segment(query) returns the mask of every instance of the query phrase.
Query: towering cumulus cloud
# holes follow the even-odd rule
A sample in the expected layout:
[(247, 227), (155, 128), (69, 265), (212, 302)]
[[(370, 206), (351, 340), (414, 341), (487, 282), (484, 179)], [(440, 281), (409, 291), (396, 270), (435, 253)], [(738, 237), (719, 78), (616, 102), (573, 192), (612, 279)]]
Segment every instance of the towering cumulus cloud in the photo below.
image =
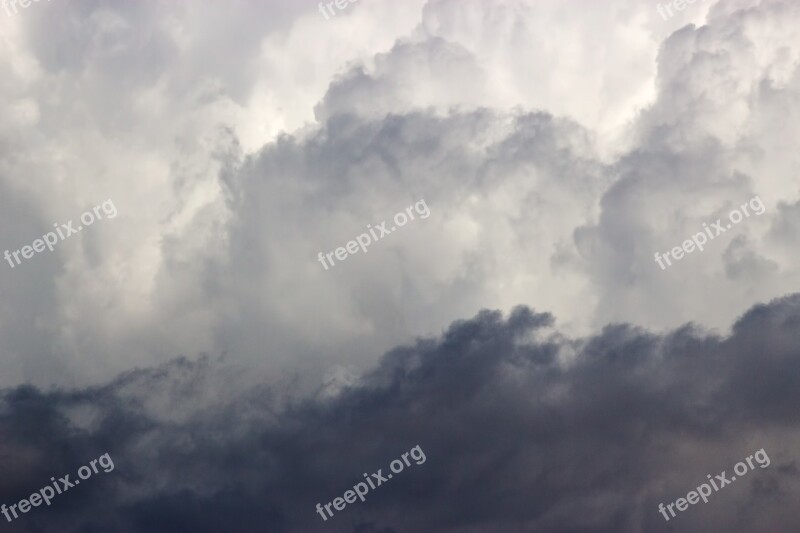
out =
[[(796, 531), (800, 434), (798, 412), (800, 193), (797, 170), (800, 140), (800, 2), (792, 0), (654, 1), (636, 0), (421, 0), (170, 2), (87, 0), (40, 2), (9, 0), (0, 14), (0, 256), (0, 458), (0, 524), (19, 532), (344, 532), (379, 533)], [(722, 474), (724, 491), (710, 484)]]

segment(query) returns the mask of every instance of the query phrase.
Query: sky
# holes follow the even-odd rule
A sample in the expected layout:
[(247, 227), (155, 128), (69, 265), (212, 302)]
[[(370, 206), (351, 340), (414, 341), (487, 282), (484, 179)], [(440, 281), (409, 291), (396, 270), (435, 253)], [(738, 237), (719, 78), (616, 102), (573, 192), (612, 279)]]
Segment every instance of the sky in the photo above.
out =
[[(799, 430), (795, 379), (800, 377), (800, 262), (800, 181), (800, 3), (793, 0), (657, 1), (645, 0), (360, 0), (328, 5), (302, 0), (169, 1), (0, 0), (0, 377), (0, 504), (18, 504), (49, 482), (107, 453), (115, 467), (0, 526), (18, 532), (490, 532), (789, 531), (797, 528)], [(750, 456), (770, 461), (668, 519), (658, 510)], [(316, 511), (417, 446), (426, 456), (342, 510)]]

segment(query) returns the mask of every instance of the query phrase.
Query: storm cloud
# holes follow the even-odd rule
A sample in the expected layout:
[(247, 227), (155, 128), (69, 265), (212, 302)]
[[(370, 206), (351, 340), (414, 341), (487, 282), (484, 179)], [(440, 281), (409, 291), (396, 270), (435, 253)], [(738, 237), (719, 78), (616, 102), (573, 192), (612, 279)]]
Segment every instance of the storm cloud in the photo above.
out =
[[(119, 215), (15, 266), (3, 260), (0, 287), (0, 501), (9, 506), (107, 452), (116, 465), (4, 526), (20, 532), (490, 532), (789, 531), (797, 529), (798, 367), (800, 200), (797, 177), (800, 98), (800, 3), (786, 0), (697, 1), (664, 20), (651, 0), (403, 0), (360, 0), (332, 17), (323, 17), (315, 4), (292, 0), (205, 2), (69, 0), (0, 11), (0, 251), (14, 251), (108, 198)], [(330, 270), (317, 263), (318, 256), (423, 199), (431, 214)], [(657, 510), (762, 448), (772, 461), (667, 522)], [(664, 271), (653, 259), (757, 195), (764, 208)], [(428, 457), (325, 521), (315, 511), (418, 444)]]
[[(690, 324), (662, 335), (620, 323), (592, 336), (573, 340), (560, 335), (552, 316), (519, 306), (505, 318), (497, 311), (482, 311), (472, 319), (455, 322), (442, 335), (392, 349), (358, 382), (332, 395), (290, 400), (277, 391), (256, 388), (230, 393), (231, 372), (224, 360), (176, 360), (157, 368), (132, 371), (101, 387), (43, 392), (28, 386), (2, 392), (2, 455), (19, 459), (3, 466), (0, 496), (6, 504), (27, 496), (53, 475), (67, 473), (107, 450), (117, 468), (56, 499), (51, 508), (38, 508), (13, 524), (15, 531), (371, 531), (367, 526), (392, 531), (707, 531), (709, 523), (727, 531), (788, 531), (798, 524), (791, 502), (798, 496), (797, 457), (800, 356), (800, 294), (753, 307), (734, 326), (731, 335), (721, 338)], [(419, 443), (428, 460), (410, 468), (324, 523), (314, 510), (317, 502), (327, 503), (370, 473)], [(666, 523), (656, 505), (672, 501), (762, 447), (772, 462)]]

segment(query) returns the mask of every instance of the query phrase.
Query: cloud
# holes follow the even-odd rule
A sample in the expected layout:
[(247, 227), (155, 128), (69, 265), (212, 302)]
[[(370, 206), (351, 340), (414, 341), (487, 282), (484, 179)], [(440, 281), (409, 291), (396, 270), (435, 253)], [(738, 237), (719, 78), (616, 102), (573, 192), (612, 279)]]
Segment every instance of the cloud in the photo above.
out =
[[(69, 473), (107, 450), (117, 466), (113, 472), (97, 476), (14, 524), (34, 530), (225, 531), (363, 531), (367, 524), (390, 531), (487, 531), (532, 529), (538, 531), (662, 531), (673, 525), (683, 531), (707, 531), (709, 524), (726, 531), (791, 530), (798, 523), (791, 504), (798, 492), (796, 457), (798, 393), (793, 378), (798, 368), (800, 294), (752, 307), (734, 326), (730, 336), (718, 337), (689, 324), (661, 335), (625, 324), (613, 325), (588, 338), (572, 339), (559, 334), (552, 317), (520, 306), (506, 317), (492, 310), (452, 324), (442, 335), (390, 350), (375, 368), (338, 394), (288, 400), (273, 389), (235, 387), (225, 362), (177, 360), (157, 368), (132, 371), (101, 387), (46, 392), (30, 387), (7, 389), (2, 394), (2, 455), (18, 459), (3, 466), (0, 498), (8, 504), (26, 496), (56, 474)], [(725, 470), (762, 447), (772, 462), (667, 523), (657, 511), (658, 503), (674, 501), (714, 473)], [(418, 443), (428, 458), (369, 494), (367, 502), (351, 505), (324, 524), (315, 511), (316, 502), (325, 503)]]
[[(509, 310), (520, 301), (533, 301), (559, 316), (566, 331), (584, 334), (615, 319), (650, 327), (674, 327), (688, 320), (722, 328), (756, 300), (779, 296), (796, 283), (788, 221), (777, 202), (796, 202), (791, 139), (772, 125), (794, 112), (796, 8), (776, 1), (710, 9), (706, 27), (680, 26), (690, 20), (703, 21), (708, 7), (698, 4), (665, 22), (651, 5), (630, 1), (611, 7), (581, 0), (563, 4), (434, 0), (429, 2), (361, 2), (331, 20), (296, 2), (258, 6), (246, 2), (191, 7), (163, 3), (122, 6), (87, 1), (72, 5), (41, 4), (0, 21), (10, 53), (0, 60), (0, 97), (8, 104), (0, 115), (0, 179), (9, 196), (32, 207), (24, 218), (0, 211), (10, 250), (105, 199), (113, 198), (120, 217), (1, 279), (2, 290), (9, 295), (0, 308), (0, 345), (11, 365), (1, 383), (84, 385), (99, 382), (136, 365), (153, 366), (178, 354), (229, 353), (272, 376), (295, 371), (311, 390), (337, 372), (358, 375), (378, 354), (416, 335), (436, 334), (451, 321), (485, 307)], [(769, 212), (736, 228), (737, 244), (722, 242), (664, 274), (652, 260), (654, 252), (673, 248), (702, 222), (758, 192)], [(431, 217), (333, 271), (324, 272), (314, 258), (423, 197), (432, 208)]]
[[(696, 2), (666, 22), (649, 2), (478, 0), (362, 0), (328, 21), (311, 5), (289, 0), (196, 5), (161, 2), (120, 4), (90, 1), (38, 3), (0, 22), (0, 238), (11, 251), (110, 197), (120, 215), (0, 276), (0, 388), (0, 497), (7, 505), (108, 451), (117, 466), (9, 526), (20, 531), (408, 531), (708, 531), (793, 530), (796, 493), (798, 307), (796, 250), (800, 240), (800, 205), (796, 176), (800, 5), (778, 0)], [(762, 447), (772, 463), (667, 524), (656, 510)], [(418, 444), (429, 458), (324, 524), (313, 510)], [(315, 259), (424, 198), (432, 213), (326, 272)], [(653, 259), (756, 195), (764, 200), (764, 216), (751, 217), (664, 272)], [(516, 305), (534, 301), (539, 312)]]

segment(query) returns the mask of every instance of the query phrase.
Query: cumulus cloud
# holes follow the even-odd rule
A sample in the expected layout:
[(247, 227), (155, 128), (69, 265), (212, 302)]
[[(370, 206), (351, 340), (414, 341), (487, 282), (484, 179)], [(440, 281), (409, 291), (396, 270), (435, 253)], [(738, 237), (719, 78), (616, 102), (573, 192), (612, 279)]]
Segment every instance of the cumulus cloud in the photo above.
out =
[[(6, 246), (15, 249), (55, 222), (72, 218), (104, 198), (113, 198), (121, 213), (111, 224), (6, 275), (2, 331), (8, 367), (4, 383), (86, 383), (104, 379), (136, 364), (155, 365), (179, 354), (228, 353), (272, 373), (297, 372), (314, 387), (334, 373), (358, 374), (379, 353), (418, 334), (435, 334), (453, 320), (487, 307), (509, 310), (521, 301), (533, 301), (562, 318), (564, 328), (580, 334), (617, 319), (664, 329), (691, 320), (723, 329), (752, 302), (781, 295), (797, 276), (786, 239), (791, 223), (781, 202), (796, 203), (790, 132), (772, 127), (777, 118), (792, 115), (796, 90), (795, 5), (778, 2), (696, 5), (667, 22), (640, 2), (624, 2), (613, 8), (576, 0), (568, 5), (509, 1), (494, 3), (438, 0), (425, 3), (362, 2), (331, 20), (293, 3), (271, 6), (277, 14), (260, 24), (262, 8), (239, 2), (224, 7), (97, 3), (41, 5), (2, 20), (9, 50), (0, 67), (8, 76), (0, 89), (9, 106), (0, 119), (2, 181), (11, 203), (32, 206), (24, 217), (4, 209)], [(762, 196), (769, 211), (668, 272), (661, 272), (651, 257), (682, 242), (688, 233), (755, 194)], [(326, 273), (314, 259), (421, 198), (431, 205), (432, 217)], [(708, 17), (706, 26), (680, 25)]]
[[(3, 457), (0, 494), (8, 504), (108, 450), (118, 469), (63, 497), (67, 503), (26, 515), (19, 530), (116, 531), (398, 531), (669, 531), (656, 509), (756, 450), (765, 447), (774, 463), (678, 518), (681, 531), (791, 529), (796, 468), (793, 376), (797, 298), (800, 206), (796, 181), (799, 5), (779, 0), (696, 2), (665, 22), (650, 2), (425, 0), (362, 0), (328, 20), (311, 3), (234, 1), (223, 4), (125, 3), (90, 1), (37, 3), (0, 22), (0, 233), (3, 249), (15, 250), (109, 197), (120, 215), (14, 268), (2, 265), (0, 316)], [(325, 525), (313, 509), (418, 443), (430, 459)], [(316, 259), (422, 199), (431, 213), (326, 271)], [(653, 259), (757, 195), (766, 207), (664, 271)]]
[[(794, 165), (783, 151), (787, 137), (775, 130), (775, 105), (788, 115), (796, 114), (796, 101), (788, 95), (797, 93), (797, 56), (789, 51), (797, 37), (795, 25), (786, 25), (786, 19), (796, 19), (800, 12), (794, 3), (766, 2), (759, 6), (716, 16), (704, 27), (687, 26), (669, 37), (659, 53), (658, 100), (643, 113), (638, 125), (639, 146), (613, 164), (613, 183), (601, 199), (602, 213), (596, 223), (578, 230), (575, 240), (589, 264), (588, 275), (594, 279), (605, 320), (632, 320), (659, 326), (674, 326), (689, 319), (723, 329), (754, 300), (779, 296), (796, 276), (797, 263), (780, 252), (780, 244), (765, 238), (773, 226), (788, 227), (778, 206), (787, 200), (795, 201), (797, 191)], [(738, 225), (700, 254), (687, 258), (665, 273), (654, 267), (653, 253), (667, 251), (718, 218), (726, 219), (729, 212), (757, 195), (766, 203), (767, 213)], [(734, 256), (749, 257), (748, 267), (733, 267)], [(771, 34), (767, 40), (758, 37), (761, 31)]]
[[(2, 455), (21, 458), (3, 466), (0, 496), (7, 504), (27, 495), (56, 473), (68, 473), (107, 450), (116, 464), (113, 472), (92, 478), (54, 501), (52, 508), (37, 509), (18, 521), (20, 530), (210, 531), (370, 531), (369, 526), (387, 531), (487, 531), (510, 530), (563, 531), (670, 531), (707, 531), (710, 523), (725, 531), (789, 530), (797, 523), (790, 504), (797, 495), (797, 388), (792, 380), (798, 366), (800, 294), (751, 308), (734, 326), (730, 336), (719, 337), (690, 324), (660, 335), (626, 324), (611, 325), (596, 335), (575, 339), (559, 334), (552, 316), (519, 306), (505, 318), (497, 311), (482, 311), (472, 319), (455, 322), (440, 336), (391, 349), (375, 368), (337, 395), (286, 401), (285, 395), (264, 387), (230, 389), (237, 377), (223, 361), (179, 359), (155, 369), (131, 371), (105, 385), (78, 390), (41, 391), (31, 387), (8, 388), (2, 394)], [(763, 447), (771, 462), (666, 523), (657, 510), (658, 503), (671, 501)], [(316, 502), (327, 503), (360, 480), (419, 443), (427, 458), (369, 493), (366, 503), (351, 504), (325, 523), (315, 512)]]

